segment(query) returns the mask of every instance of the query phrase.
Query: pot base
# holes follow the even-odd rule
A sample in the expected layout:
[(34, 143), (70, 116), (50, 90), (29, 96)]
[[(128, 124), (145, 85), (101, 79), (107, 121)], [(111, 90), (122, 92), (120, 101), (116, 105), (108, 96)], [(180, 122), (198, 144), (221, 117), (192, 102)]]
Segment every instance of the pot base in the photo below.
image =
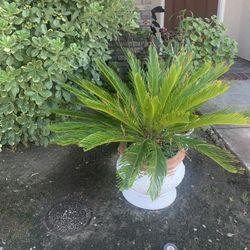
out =
[(144, 209), (152, 210), (156, 210), (165, 208), (169, 206), (175, 201), (177, 194), (176, 187), (168, 192), (165, 193), (156, 199), (157, 200), (152, 201), (149, 196), (143, 196), (133, 190), (126, 190), (122, 192), (123, 195), (126, 200), (130, 203), (137, 207)]
[[(177, 194), (176, 187), (179, 185), (183, 178), (185, 174), (185, 166), (182, 161), (176, 169), (175, 173), (173, 175), (165, 177), (163, 185), (162, 190), (159, 197), (153, 201), (152, 201), (150, 197), (147, 193), (147, 188), (145, 189), (146, 184), (144, 178), (139, 179), (136, 184), (135, 182), (134, 188), (129, 189), (122, 192), (125, 199), (132, 204), (140, 208), (151, 210), (156, 210), (165, 208), (169, 206), (175, 201)], [(146, 181), (149, 182), (149, 180)]]

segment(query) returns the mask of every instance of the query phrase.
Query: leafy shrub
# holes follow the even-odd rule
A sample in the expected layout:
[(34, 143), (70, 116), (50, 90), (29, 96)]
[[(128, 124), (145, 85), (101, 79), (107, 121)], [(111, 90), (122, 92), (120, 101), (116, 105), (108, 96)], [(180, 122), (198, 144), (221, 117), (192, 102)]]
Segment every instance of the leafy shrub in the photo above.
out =
[(176, 34), (169, 34), (168, 30), (164, 35), (164, 29), (163, 32), (162, 37), (165, 38), (165, 45), (167, 45), (167, 52), (171, 57), (171, 52), (175, 52), (179, 50), (184, 46), (189, 51), (191, 51), (194, 56), (194, 66), (197, 67), (206, 61), (210, 60), (215, 63), (225, 61), (232, 63), (237, 52), (237, 43), (227, 35), (226, 30), (223, 24), (218, 20), (216, 16), (212, 16), (211, 18), (204, 18), (188, 17), (182, 18), (178, 27)]
[(71, 99), (70, 95), (60, 87), (60, 83), (67, 81), (66, 74), (74, 71), (81, 75), (93, 79), (100, 84), (99, 75), (94, 62), (96, 58), (109, 59), (110, 53), (108, 45), (111, 40), (120, 35), (120, 31), (129, 31), (137, 26), (137, 17), (132, 0), (124, 2), (125, 0), (108, 1), (98, 0), (46, 0), (42, 1), (22, 0), (0, 2), (0, 125), (0, 145), (15, 145), (20, 142), (24, 143), (33, 142), (44, 145), (48, 144), (49, 132), (46, 126), (50, 117), (49, 109), (58, 106), (65, 106)]

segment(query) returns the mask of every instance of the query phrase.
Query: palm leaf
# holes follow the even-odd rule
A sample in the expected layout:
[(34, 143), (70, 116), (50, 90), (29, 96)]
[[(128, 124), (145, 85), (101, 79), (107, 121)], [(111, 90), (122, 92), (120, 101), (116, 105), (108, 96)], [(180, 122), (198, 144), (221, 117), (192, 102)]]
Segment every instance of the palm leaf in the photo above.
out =
[(158, 55), (157, 51), (155, 47), (155, 46), (150, 45), (148, 52), (149, 54), (147, 65), (147, 74), (148, 86), (152, 96), (154, 96), (158, 94), (160, 86), (160, 81), (162, 72), (161, 71)]
[(182, 137), (180, 136), (175, 136), (175, 138), (174, 138), (177, 142), (181, 143), (182, 147), (186, 148), (187, 146), (194, 149), (199, 152), (207, 156), (216, 162), (222, 167), (229, 172), (234, 173), (241, 173), (243, 169), (242, 168), (238, 168), (234, 166), (238, 161), (237, 160), (230, 152), (223, 150), (220, 148), (216, 146), (209, 144), (206, 142), (201, 140)]
[(199, 91), (200, 90), (206, 85), (208, 85), (208, 82), (203, 80), (204, 75), (205, 75), (210, 71), (212, 67), (212, 63), (211, 62), (207, 62), (209, 63), (206, 63), (199, 68), (198, 68), (196, 72), (192, 72), (187, 78), (184, 84), (181, 85), (176, 88), (172, 96), (173, 97), (176, 99), (185, 99), (189, 97), (194, 93)]
[(176, 87), (180, 88), (184, 87), (182, 85), (184, 84), (187, 77), (188, 76), (189, 78), (189, 74), (192, 70), (193, 72), (192, 61), (193, 57), (192, 53), (187, 52), (184, 50), (180, 52), (174, 60), (173, 63), (174, 65), (175, 63), (176, 67), (181, 69), (180, 77), (178, 86)]
[(201, 82), (203, 82), (203, 86), (217, 79), (224, 74), (230, 69), (231, 65), (226, 64), (223, 62), (219, 63), (215, 64), (217, 65), (212, 65), (211, 69), (207, 72), (203, 76), (201, 79)]
[(218, 81), (213, 84), (205, 87), (201, 90), (198, 92), (185, 93), (185, 95), (182, 94), (176, 97), (176, 101), (171, 105), (171, 110), (175, 110), (176, 109), (184, 111), (190, 110), (196, 108), (200, 106), (209, 100), (214, 98), (224, 93), (228, 90), (230, 86), (226, 83), (221, 81)]
[(179, 132), (180, 132), (196, 128), (212, 125), (223, 125), (221, 124), (230, 125), (246, 125), (250, 124), (250, 120), (249, 118), (244, 116), (240, 113), (226, 113), (218, 112), (211, 114), (203, 115), (196, 119), (193, 119), (189, 124), (185, 125), (181, 128), (179, 128), (174, 131)]
[(112, 142), (132, 142), (138, 140), (137, 138), (131, 135), (125, 135), (121, 132), (123, 131), (115, 130), (109, 130), (104, 132), (100, 131), (96, 132), (97, 133), (90, 134), (79, 142), (78, 144), (79, 146), (84, 148), (85, 151), (88, 151), (98, 146), (111, 143)]
[(130, 69), (130, 79), (133, 83), (135, 75), (137, 74), (141, 75), (141, 76), (144, 81), (145, 76), (145, 72), (143, 70), (141, 66), (141, 63), (135, 56), (132, 52), (128, 50), (126, 54), (127, 58), (127, 62), (128, 62)]
[[(203, 97), (205, 93), (207, 97), (203, 102), (200, 102), (200, 105), (208, 100), (213, 98), (224, 93), (227, 89), (228, 91), (229, 85), (224, 82), (220, 81), (214, 82), (217, 78), (223, 74), (228, 70), (229, 66), (222, 63), (217, 64), (219, 65), (213, 65), (209, 62), (205, 64), (195, 72), (191, 72), (191, 76), (188, 76), (184, 84), (180, 85), (180, 87), (175, 89), (173, 92), (171, 101), (169, 99), (171, 110), (176, 110), (177, 107), (181, 109), (180, 104), (184, 105), (183, 100), (187, 102), (190, 97), (197, 99), (197, 97)], [(197, 108), (197, 106), (193, 106), (193, 108)], [(211, 92), (214, 95), (210, 95)]]
[(147, 145), (147, 165), (148, 167), (147, 172), (150, 177), (150, 185), (148, 190), (148, 194), (149, 194), (152, 200), (155, 200), (159, 195), (161, 191), (163, 181), (167, 173), (166, 159), (159, 145), (154, 142), (148, 142)]
[[(210, 71), (213, 66), (212, 67), (212, 62), (207, 62), (205, 63), (196, 70), (197, 71), (193, 73), (188, 81), (187, 86), (189, 87), (195, 85), (200, 82), (201, 79), (203, 79), (204, 76)], [(201, 81), (201, 82), (205, 82), (203, 81)]]
[(58, 115), (66, 116), (79, 119), (88, 119), (88, 118), (92, 119), (94, 117), (99, 117), (88, 113), (87, 113), (79, 111), (74, 111), (63, 109), (51, 109), (50, 112), (53, 113), (57, 114)]
[(62, 87), (74, 95), (79, 98), (93, 98), (93, 97), (86, 93), (86, 92), (82, 90), (78, 90), (78, 89), (67, 84), (62, 84)]
[(86, 80), (82, 80), (77, 77), (73, 75), (69, 75), (69, 79), (74, 82), (76, 83), (86, 91), (87, 91), (91, 93), (99, 98), (103, 101), (115, 106), (119, 103), (116, 102), (116, 99), (110, 94), (102, 88), (99, 87), (95, 84), (91, 82)]
[(135, 92), (139, 106), (143, 113), (145, 112), (144, 109), (144, 102), (147, 95), (147, 91), (142, 77), (140, 73), (135, 73), (134, 78), (134, 84)]
[(189, 112), (186, 112), (177, 111), (169, 113), (167, 115), (163, 116), (161, 120), (156, 122), (154, 126), (155, 128), (156, 126), (156, 131), (159, 132), (163, 130), (164, 129), (173, 127), (172, 128), (174, 131), (176, 128), (175, 126), (178, 124), (184, 124), (181, 126), (188, 126), (188, 123), (189, 125), (191, 119), (193, 119), (198, 116), (196, 116), (194, 115)]
[(240, 113), (242, 114), (242, 115), (246, 117), (250, 118), (250, 111), (245, 111)]
[[(49, 129), (53, 132), (59, 133), (64, 132), (74, 131), (85, 130), (92, 126), (87, 126), (89, 125), (83, 122), (74, 122), (70, 121), (72, 122), (67, 122), (53, 123), (48, 126)], [(93, 127), (93, 124), (92, 125)]]
[(181, 68), (177, 68), (177, 67), (174, 63), (170, 68), (165, 74), (164, 80), (159, 93), (159, 98), (162, 104), (162, 109), (160, 110), (165, 110), (166, 106), (168, 102), (168, 99), (173, 89), (174, 89), (175, 85), (179, 78), (181, 73)]
[[(128, 115), (132, 113), (127, 113), (118, 104), (114, 105), (109, 105), (108, 103), (104, 103), (97, 99), (92, 99), (87, 96), (83, 94), (77, 89), (68, 85), (64, 84), (63, 87), (76, 96), (81, 103), (85, 106), (91, 109), (102, 112), (122, 122), (128, 126), (136, 131), (140, 132), (138, 123), (136, 125), (137, 120), (136, 119), (132, 119), (131, 115)], [(129, 100), (129, 98), (130, 94), (128, 94), (127, 100)], [(130, 106), (129, 109), (130, 111)]]
[(137, 143), (132, 145), (128, 148), (126, 150), (122, 156), (121, 159), (120, 163), (121, 167), (118, 171), (118, 177), (120, 185), (119, 186), (120, 190), (124, 190), (132, 187), (134, 182), (138, 176), (140, 171), (142, 168), (145, 162), (146, 152), (146, 145), (147, 141), (146, 140), (141, 143)]
[(112, 117), (125, 124), (132, 129), (138, 132), (139, 133), (141, 133), (140, 128), (139, 130), (139, 125), (134, 123), (138, 122), (137, 120), (133, 120), (130, 116), (128, 116), (124, 110), (115, 108), (114, 107), (110, 107), (107, 105), (98, 101), (94, 101), (87, 98), (80, 98), (79, 100), (89, 108), (98, 111), (100, 111), (111, 117)]
[(73, 111), (62, 109), (53, 109), (50, 111), (58, 115), (66, 116), (81, 120), (85, 122), (91, 122), (94, 124), (100, 124), (100, 123), (108, 127), (113, 126), (119, 127), (120, 125), (120, 123), (116, 120), (112, 119), (111, 117), (105, 116), (99, 113), (97, 114), (89, 113), (86, 111)]
[(105, 62), (101, 60), (97, 60), (96, 63), (103, 76), (111, 86), (112, 87), (113, 87), (116, 92), (125, 103), (127, 99), (127, 97), (129, 94), (130, 93), (128, 87), (124, 84), (120, 78), (113, 69), (110, 68)]
[(78, 144), (84, 137), (88, 136), (91, 131), (91, 130), (86, 131), (86, 130), (84, 131), (80, 131), (72, 132), (72, 131), (65, 133), (61, 133), (57, 134), (51, 139), (51, 143), (54, 143), (63, 146)]
[[(74, 121), (69, 122), (65, 122), (53, 123), (48, 126), (49, 129), (53, 132), (59, 133), (63, 132), (76, 131), (82, 131), (86, 130), (87, 132), (90, 128), (94, 128), (97, 130), (101, 130), (106, 131), (110, 129), (114, 129), (117, 127), (112, 124), (108, 123), (107, 123), (104, 121), (100, 120), (98, 124), (95, 122), (91, 121), (73, 122)], [(128, 132), (127, 128), (125, 129), (124, 127), (124, 131)]]
[(153, 120), (156, 109), (153, 105), (152, 99), (149, 95), (148, 93), (147, 96), (145, 98), (143, 108), (143, 115), (145, 127), (149, 129), (150, 131), (151, 129), (153, 124)]

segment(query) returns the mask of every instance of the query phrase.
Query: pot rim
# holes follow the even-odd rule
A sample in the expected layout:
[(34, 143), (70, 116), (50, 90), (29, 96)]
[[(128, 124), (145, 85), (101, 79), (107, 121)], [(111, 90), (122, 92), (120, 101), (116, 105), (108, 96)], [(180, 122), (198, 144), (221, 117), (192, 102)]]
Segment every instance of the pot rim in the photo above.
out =
[[(166, 164), (167, 172), (172, 172), (174, 173), (179, 164), (183, 161), (186, 156), (187, 151), (184, 149), (180, 149), (174, 156), (170, 158), (166, 158)], [(118, 147), (118, 153), (122, 156), (126, 148), (126, 143), (122, 142), (121, 142)], [(144, 172), (145, 174), (146, 170), (141, 170), (143, 174)]]

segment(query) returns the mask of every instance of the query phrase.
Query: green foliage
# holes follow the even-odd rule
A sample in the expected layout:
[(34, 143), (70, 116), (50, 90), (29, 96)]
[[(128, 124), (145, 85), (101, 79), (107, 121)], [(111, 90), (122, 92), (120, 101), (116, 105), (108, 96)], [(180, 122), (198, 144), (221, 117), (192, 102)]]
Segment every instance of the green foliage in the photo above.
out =
[(200, 66), (207, 61), (211, 61), (215, 63), (226, 61), (229, 63), (233, 63), (235, 56), (237, 52), (237, 43), (227, 35), (227, 31), (223, 24), (218, 20), (216, 16), (212, 16), (211, 18), (207, 18), (187, 17), (181, 19), (179, 26), (177, 29), (177, 34), (171, 39), (165, 42), (166, 47), (165, 52), (169, 57), (173, 57), (181, 48), (185, 47), (187, 50), (192, 52), (194, 57), (194, 65), (196, 68)]
[(234, 173), (242, 171), (234, 166), (235, 160), (234, 156), (213, 145), (191, 138), (187, 131), (200, 127), (215, 124), (237, 124), (242, 125), (250, 123), (249, 118), (240, 113), (232, 113), (218, 112), (202, 116), (196, 115), (195, 111), (205, 102), (226, 91), (230, 87), (227, 83), (215, 80), (228, 70), (228, 66), (223, 63), (218, 63), (214, 66), (210, 61), (194, 71), (192, 63), (192, 55), (182, 52), (173, 61), (169, 68), (159, 59), (155, 48), (151, 46), (149, 50), (149, 57), (147, 65), (147, 70), (143, 70), (137, 58), (129, 51), (127, 55), (130, 68), (130, 79), (128, 83), (123, 82), (115, 72), (103, 62), (99, 60), (97, 64), (108, 85), (112, 89), (111, 93), (91, 82), (74, 77), (70, 78), (81, 88), (63, 86), (76, 96), (79, 102), (86, 108), (93, 109), (95, 113), (84, 113), (72, 111), (58, 110), (54, 112), (58, 114), (72, 117), (72, 122), (51, 124), (50, 129), (56, 133), (55, 142), (61, 145), (77, 144), (86, 151), (103, 144), (114, 142), (130, 142), (121, 159), (121, 167), (118, 171), (119, 185), (121, 190), (131, 187), (141, 171), (146, 169), (151, 181), (148, 192), (153, 200), (158, 197), (163, 181), (167, 173), (165, 154), (170, 155), (178, 149), (194, 148), (199, 152), (206, 155), (215, 161), (228, 171)]
[(101, 84), (95, 62), (96, 58), (109, 59), (111, 51), (107, 48), (110, 41), (120, 35), (120, 31), (131, 31), (136, 27), (137, 17), (132, 0), (127, 1), (123, 0), (52, 0), (36, 1), (28, 0), (0, 1), (0, 125), (0, 145), (15, 145), (21, 142), (25, 144), (32, 142), (44, 145), (48, 144), (50, 130), (45, 126), (49, 123), (50, 109), (58, 107), (69, 107), (68, 103), (72, 101), (71, 95), (66, 91), (62, 89), (61, 83), (67, 82), (67, 74), (73, 72), (90, 79), (94, 79), (97, 84)]

